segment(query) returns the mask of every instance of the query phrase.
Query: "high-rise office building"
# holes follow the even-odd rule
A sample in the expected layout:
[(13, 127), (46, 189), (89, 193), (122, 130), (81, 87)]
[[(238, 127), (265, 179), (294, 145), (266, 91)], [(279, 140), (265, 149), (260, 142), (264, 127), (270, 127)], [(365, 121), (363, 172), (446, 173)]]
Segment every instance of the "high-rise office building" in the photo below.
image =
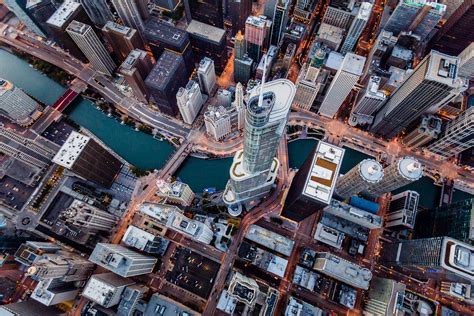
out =
[(231, 133), (232, 129), (231, 119), (231, 115), (226, 107), (220, 106), (215, 107), (213, 106), (209, 106), (204, 114), (204, 121), (207, 135), (208, 135), (214, 138), (214, 140), (219, 141)]
[(137, 30), (142, 36), (145, 28), (145, 21), (149, 18), (149, 13), (147, 5), (148, 1), (144, 0), (110, 0), (123, 24)]
[(150, 56), (143, 50), (135, 49), (129, 54), (125, 60), (121, 65), (118, 71), (125, 79), (132, 90), (133, 94), (142, 102), (147, 103), (150, 95), (148, 90), (145, 84), (145, 80), (151, 71), (153, 67), (152, 61)]
[(380, 108), (386, 100), (386, 96), (384, 92), (379, 90), (379, 85), (381, 81), (381, 78), (376, 76), (371, 76), (366, 88), (361, 90), (358, 95), (356, 103), (353, 108), (351, 114), (351, 123), (353, 122), (356, 124), (364, 124), (371, 123), (374, 117), (373, 116)]
[(55, 12), (47, 21), (48, 27), (53, 38), (57, 43), (60, 46), (69, 52), (73, 56), (83, 61), (87, 61), (83, 53), (69, 35), (66, 30), (70, 23), (75, 20), (89, 25), (93, 24), (81, 4), (72, 0), (65, 0)]
[(236, 87), (234, 104), (237, 114), (237, 128), (238, 130), (242, 130), (244, 128), (245, 124), (245, 118), (246, 108), (244, 100), (244, 96), (243, 87), (241, 83), (237, 83)]
[(249, 16), (246, 21), (245, 28), (245, 36), (247, 53), (250, 58), (254, 61), (259, 61), (263, 54), (263, 50), (267, 48), (269, 40), (272, 22), (264, 16)]
[(66, 222), (78, 227), (93, 231), (110, 231), (114, 228), (118, 221), (118, 217), (100, 209), (94, 206), (75, 199), (70, 206), (65, 209), (61, 214), (61, 218)]
[(192, 80), (190, 80), (184, 88), (182, 87), (178, 89), (176, 96), (177, 100), (177, 104), (183, 120), (186, 124), (192, 125), (201, 108), (203, 104), (203, 98), (201, 93), (200, 88), (198, 83)]
[(224, 17), (224, 0), (184, 0), (184, 4), (186, 16), (188, 23), (192, 20), (196, 20), (200, 22), (205, 23), (220, 28), (224, 27), (223, 17)]
[(249, 80), (251, 76), (253, 60), (247, 55), (247, 52), (245, 39), (240, 30), (235, 37), (234, 46), (234, 81), (238, 83), (245, 83)]
[(229, 16), (232, 23), (232, 36), (236, 35), (240, 31), (244, 30), (247, 17), (251, 15), (252, 11), (252, 0), (228, 0), (228, 6), (229, 10), (227, 14)]
[(347, 53), (339, 69), (334, 77), (323, 101), (319, 109), (319, 114), (331, 118), (336, 115), (346, 98), (352, 90), (362, 74), (366, 58), (352, 53)]
[(345, 54), (348, 52), (352, 52), (354, 48), (357, 43), (357, 41), (365, 27), (370, 16), (372, 8), (372, 4), (369, 2), (363, 2), (360, 7), (358, 12), (352, 23), (346, 36), (346, 38), (340, 50), (341, 54)]
[(412, 0), (401, 0), (398, 5), (384, 26), (384, 30), (391, 32), (397, 37), (402, 31), (410, 32), (420, 37), (422, 41), (429, 39), (431, 33), (442, 18), (446, 10), (446, 5), (432, 1), (422, 0), (410, 1)]
[(133, 280), (122, 277), (112, 273), (103, 273), (99, 274), (95, 274), (90, 278), (85, 287), (81, 295), (86, 298), (106, 308), (114, 306), (118, 304), (126, 287), (134, 284)]
[(459, 54), (460, 62), (459, 67), (458, 74), (460, 77), (464, 77), (469, 79), (474, 77), (474, 42), (473, 42), (468, 46)]
[(328, 205), (331, 201), (344, 154), (344, 149), (338, 147), (324, 142), (320, 141), (312, 154), (308, 156), (301, 168), (298, 171), (292, 182), (286, 198), (285, 204), (281, 215), (295, 221), (300, 221), (320, 210), (324, 207)]
[(286, 29), (288, 22), (289, 17), (290, 1), (288, 0), (278, 0), (274, 8), (273, 14), (269, 18), (272, 20), (271, 39), (270, 41), (271, 45), (279, 46), (279, 44)]
[(415, 227), (415, 223), (418, 210), (418, 203), (420, 195), (415, 191), (408, 190), (392, 196), (387, 214), (385, 220), (385, 227), (393, 229), (412, 229)]
[(442, 120), (432, 115), (427, 115), (423, 116), (422, 120), (419, 126), (415, 129), (403, 137), (402, 141), (404, 145), (413, 148), (417, 148), (422, 147), (433, 140), (438, 138), (438, 136), (441, 132)]
[(418, 215), (418, 220), (415, 229), (415, 236), (418, 238), (440, 237), (447, 236), (466, 243), (474, 244), (474, 199), (466, 199), (466, 200), (455, 202), (428, 210), (421, 210)]
[(121, 25), (111, 21), (107, 21), (102, 30), (107, 42), (111, 47), (118, 61), (122, 63), (134, 49), (144, 50), (144, 45), (142, 39), (136, 30), (126, 26)]
[(438, 32), (431, 40), (428, 46), (430, 48), (450, 55), (457, 56), (468, 46), (474, 41), (474, 32), (466, 30), (471, 30), (472, 25), (474, 25), (474, 0), (465, 0), (451, 15)]
[(382, 59), (391, 52), (391, 49), (397, 44), (398, 38), (392, 35), (393, 33), (381, 30), (374, 42), (367, 58), (366, 64), (364, 68), (364, 82), (373, 74), (373, 69), (377, 69), (382, 63)]
[(146, 256), (134, 251), (128, 249), (120, 245), (112, 244), (98, 243), (90, 257), (88, 260), (123, 277), (129, 277), (151, 273), (158, 259), (152, 257)]
[(14, 123), (23, 126), (27, 126), (33, 123), (40, 115), (42, 110), (40, 105), (23, 91), (8, 81), (0, 78), (0, 116), (5, 117)]
[(109, 21), (113, 21), (114, 18), (108, 3), (107, 4), (107, 0), (80, 0), (80, 2), (89, 17), (94, 24), (101, 27), (105, 25)]
[(451, 281), (470, 282), (474, 281), (474, 273), (471, 268), (471, 264), (474, 259), (474, 247), (465, 243), (449, 237), (436, 237), (432, 238), (406, 240), (384, 244), (381, 253), (381, 263), (400, 268), (409, 273), (422, 278), (426, 279), (430, 278)]
[(185, 183), (179, 181), (175, 181), (171, 183), (162, 180), (158, 180), (157, 183), (158, 191), (157, 189), (156, 195), (164, 199), (166, 203), (173, 204), (178, 204), (184, 206), (190, 206), (194, 199), (195, 195), (191, 188)]
[(4, 0), (3, 4), (4, 3), (10, 11), (14, 13), (17, 18), (29, 29), (35, 33), (40, 36), (46, 37), (46, 30), (44, 30), (38, 22), (34, 19), (26, 8), (28, 0)]
[(223, 196), (224, 202), (230, 206), (231, 214), (235, 215), (239, 214), (238, 206), (260, 198), (267, 194), (276, 179), (279, 164), (279, 160), (275, 157), (280, 140), (284, 133), (291, 105), (296, 89), (291, 81), (283, 79), (277, 79), (266, 84), (262, 83), (259, 88), (254, 88), (248, 100), (244, 132), (244, 148), (236, 153), (230, 171), (230, 179), (227, 185)]
[(179, 88), (183, 86), (187, 83), (188, 79), (187, 71), (181, 71), (186, 68), (186, 67), (183, 57), (180, 55), (171, 51), (165, 50), (156, 62), (152, 70), (146, 79), (145, 83), (159, 110), (166, 114), (174, 116), (178, 114), (179, 110), (177, 105), (176, 94)]
[(371, 282), (371, 284), (365, 304), (364, 311), (368, 316), (375, 316), (380, 315), (391, 316), (402, 315), (404, 314), (403, 307), (403, 298), (405, 294), (406, 284), (389, 279), (374, 277)]
[(69, 136), (64, 144), (53, 159), (53, 162), (70, 170), (84, 179), (92, 181), (106, 188), (110, 188), (122, 166), (121, 160), (119, 160), (105, 148), (89, 137), (73, 131)]
[(354, 17), (350, 9), (346, 7), (336, 7), (331, 5), (327, 7), (327, 8), (322, 20), (322, 23), (337, 27), (347, 31), (351, 25), (352, 21)]
[(182, 56), (186, 66), (186, 75), (188, 76), (194, 69), (194, 63), (193, 54), (188, 33), (156, 18), (150, 18), (145, 25), (144, 35), (156, 61), (159, 59), (165, 50), (171, 51)]
[(200, 87), (202, 92), (210, 97), (210, 96), (214, 95), (215, 91), (217, 90), (216, 77), (214, 65), (214, 61), (212, 59), (205, 57), (200, 62), (197, 71), (198, 78)]
[(429, 151), (438, 155), (446, 159), (447, 158), (457, 155), (466, 150), (471, 149), (474, 145), (474, 107), (471, 106), (464, 112), (452, 121), (448, 122), (443, 134), (437, 141), (427, 147)]
[(47, 25), (47, 20), (53, 15), (57, 8), (57, 7), (52, 0), (38, 0), (36, 1), (26, 1), (26, 6), (25, 8), (28, 15), (30, 15), (35, 22), (45, 33), (45, 34), (49, 35), (49, 29)]
[(318, 2), (317, 0), (297, 0), (295, 5), (294, 7), (293, 16), (302, 21), (306, 23), (310, 22), (312, 14)]
[(393, 191), (406, 185), (410, 183), (418, 180), (422, 177), (423, 173), (423, 168), (419, 161), (412, 157), (404, 157), (394, 162), (384, 169), (384, 176), (381, 181), (373, 184), (367, 189), (369, 193), (376, 195), (381, 195), (385, 193)]
[(70, 283), (64, 282), (54, 279), (49, 279), (47, 280), (42, 280), (37, 284), (30, 297), (46, 306), (50, 306), (55, 305), (68, 301), (72, 301), (76, 299), (79, 292), (79, 289)]
[(157, 236), (145, 230), (140, 228), (133, 225), (129, 225), (121, 241), (127, 245), (127, 246), (132, 247), (144, 252), (160, 256), (164, 255), (170, 243), (170, 241), (159, 236)]
[(384, 174), (383, 169), (380, 163), (373, 159), (365, 159), (349, 171), (338, 179), (337, 182), (335, 191), (337, 194), (345, 199), (358, 194), (366, 190), (369, 186), (378, 184), (382, 179)]
[(340, 218), (346, 222), (351, 222), (365, 228), (372, 229), (377, 229), (382, 228), (382, 218), (374, 213), (366, 211), (335, 199), (332, 199), (329, 205), (323, 208), (324, 214), (330, 214)]
[(434, 112), (442, 106), (454, 98), (460, 92), (463, 87), (463, 81), (458, 79), (457, 70), (459, 63), (459, 58), (440, 53), (436, 51), (432, 51), (429, 55), (425, 57), (403, 83), (393, 92), (391, 96), (376, 115), (371, 131), (377, 134), (390, 138), (394, 137), (416, 120), (427, 111)]
[(114, 62), (94, 31), (91, 26), (85, 24), (77, 21), (72, 21), (66, 29), (67, 33), (68, 33), (96, 70), (111, 76), (116, 67)]

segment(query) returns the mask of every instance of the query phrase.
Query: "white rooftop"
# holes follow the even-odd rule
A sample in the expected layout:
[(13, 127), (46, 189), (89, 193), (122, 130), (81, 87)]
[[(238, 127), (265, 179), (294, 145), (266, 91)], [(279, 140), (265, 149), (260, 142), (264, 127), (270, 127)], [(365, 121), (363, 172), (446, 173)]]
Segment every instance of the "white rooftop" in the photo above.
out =
[(256, 243), (280, 253), (289, 257), (294, 245), (294, 241), (287, 238), (281, 235), (256, 225), (251, 225), (245, 237), (246, 238)]
[(124, 235), (122, 239), (123, 242), (129, 246), (136, 248), (140, 250), (144, 250), (146, 246), (149, 241), (153, 241), (155, 239), (155, 235), (152, 234), (132, 225), (130, 225)]
[(84, 135), (77, 132), (73, 131), (69, 136), (66, 141), (54, 157), (52, 161), (57, 164), (66, 168), (70, 169), (74, 164), (77, 159), (80, 155), (83, 150), (90, 139), (90, 137)]
[(63, 27), (64, 23), (69, 21), (70, 16), (80, 7), (80, 3), (76, 2), (72, 0), (65, 0), (61, 5), (47, 21), (47, 25), (48, 24), (55, 26), (59, 28)]
[(278, 256), (273, 255), (269, 264), (267, 268), (267, 271), (276, 275), (280, 277), (284, 277), (285, 272), (288, 262), (288, 260), (280, 257)]
[(87, 284), (82, 294), (84, 297), (91, 299), (97, 303), (101, 305), (106, 305), (106, 300), (108, 300), (108, 296), (112, 296), (115, 291), (116, 291), (116, 287), (103, 282), (93, 277), (92, 277)]
[(205, 23), (200, 22), (196, 20), (192, 20), (189, 24), (186, 30), (188, 33), (198, 35), (202, 37), (206, 38), (214, 42), (219, 43), (225, 36), (225, 30), (222, 29)]
[(347, 53), (344, 58), (342, 65), (342, 70), (349, 73), (359, 76), (362, 75), (366, 59), (366, 57), (361, 56), (351, 53)]
[(365, 159), (361, 162), (360, 162), (358, 166), (359, 172), (362, 178), (366, 181), (372, 183), (376, 183), (378, 182), (382, 179), (384, 174), (382, 165), (377, 161), (373, 159)]
[(429, 66), (426, 72), (426, 79), (431, 80), (445, 84), (449, 86), (457, 86), (459, 83), (457, 79), (458, 78), (457, 74), (460, 61), (460, 58), (452, 56), (436, 51), (432, 50), (430, 54)]
[(402, 157), (398, 162), (398, 169), (401, 175), (405, 178), (412, 181), (417, 180), (422, 177), (423, 173), (423, 168), (420, 162), (419, 161), (412, 157)]

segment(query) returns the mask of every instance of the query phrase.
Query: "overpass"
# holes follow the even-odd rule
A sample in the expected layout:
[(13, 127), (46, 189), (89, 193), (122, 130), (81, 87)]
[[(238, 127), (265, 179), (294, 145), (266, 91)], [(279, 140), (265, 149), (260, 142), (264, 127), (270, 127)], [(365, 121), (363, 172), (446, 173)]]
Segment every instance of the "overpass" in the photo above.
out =
[(79, 95), (79, 93), (78, 93), (70, 88), (71, 89), (66, 90), (64, 94), (52, 105), (52, 108), (62, 113)]

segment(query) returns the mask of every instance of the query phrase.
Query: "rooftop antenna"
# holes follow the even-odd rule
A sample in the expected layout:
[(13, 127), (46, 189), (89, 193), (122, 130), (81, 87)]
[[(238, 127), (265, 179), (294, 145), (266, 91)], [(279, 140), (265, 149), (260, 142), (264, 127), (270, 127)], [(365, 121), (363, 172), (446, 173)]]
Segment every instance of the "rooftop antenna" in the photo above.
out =
[(263, 106), (263, 90), (265, 82), (266, 73), (267, 63), (267, 55), (265, 54), (263, 58), (264, 60), (263, 74), (262, 78), (262, 82), (260, 88), (260, 93), (259, 97), (258, 106), (261, 107)]

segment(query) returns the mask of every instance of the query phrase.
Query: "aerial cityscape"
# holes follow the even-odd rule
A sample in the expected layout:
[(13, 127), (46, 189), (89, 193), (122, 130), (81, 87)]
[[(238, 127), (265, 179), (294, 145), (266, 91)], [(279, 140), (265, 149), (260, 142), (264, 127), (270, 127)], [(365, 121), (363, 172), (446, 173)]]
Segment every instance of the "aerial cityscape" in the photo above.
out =
[(0, 316), (225, 316), (357, 316), (455, 316), (474, 315), (474, 0), (0, 0)]

